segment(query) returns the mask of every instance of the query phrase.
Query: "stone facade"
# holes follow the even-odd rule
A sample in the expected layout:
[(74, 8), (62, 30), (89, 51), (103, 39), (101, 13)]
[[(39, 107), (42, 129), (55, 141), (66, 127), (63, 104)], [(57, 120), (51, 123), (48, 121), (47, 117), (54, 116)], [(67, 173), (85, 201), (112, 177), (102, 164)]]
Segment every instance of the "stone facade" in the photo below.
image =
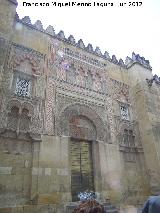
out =
[[(82, 151), (78, 152), (82, 158), (80, 165), (83, 171), (79, 174), (87, 179), (87, 174), (92, 175), (94, 190), (99, 200), (104, 202), (108, 199), (118, 205), (140, 205), (149, 194), (160, 192), (160, 141), (159, 137), (160, 127), (160, 118), (156, 115), (160, 113), (159, 95), (160, 91), (158, 76), (152, 76), (151, 67), (148, 60), (134, 53), (131, 58), (127, 57), (125, 63), (114, 56), (110, 57), (107, 51), (103, 55), (98, 46), (94, 51), (91, 43), (86, 47), (81, 39), (76, 43), (72, 34), (67, 40), (62, 30), (56, 35), (51, 25), (45, 31), (40, 21), (32, 25), (29, 17), (24, 17), (21, 21), (16, 13), (16, 0), (1, 0), (0, 17), (0, 129), (0, 212), (18, 212), (22, 213), (33, 212), (54, 212), (61, 213), (65, 212), (66, 207), (72, 200), (72, 192), (75, 178), (80, 178), (73, 175), (78, 166), (71, 163), (78, 161), (72, 145), (80, 143)], [(85, 164), (87, 158), (90, 158), (91, 165)], [(91, 150), (92, 158), (87, 154)], [(87, 173), (90, 168), (93, 172)], [(88, 142), (91, 148), (87, 148)]]

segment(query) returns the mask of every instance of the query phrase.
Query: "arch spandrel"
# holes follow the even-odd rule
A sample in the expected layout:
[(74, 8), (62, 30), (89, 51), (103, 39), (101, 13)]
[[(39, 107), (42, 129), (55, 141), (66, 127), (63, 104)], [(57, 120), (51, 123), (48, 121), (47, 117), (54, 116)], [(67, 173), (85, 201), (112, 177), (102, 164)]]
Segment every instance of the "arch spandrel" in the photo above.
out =
[[(95, 140), (104, 141), (106, 140), (106, 135), (105, 126), (102, 120), (98, 114), (90, 107), (86, 105), (76, 104), (72, 104), (63, 109), (60, 114), (59, 117), (57, 124), (57, 134), (60, 135), (72, 137), (75, 137), (71, 131), (70, 121), (74, 118), (79, 119), (79, 123), (81, 119), (88, 123), (89, 126), (90, 124), (90, 132), (93, 131), (95, 131), (91, 138), (91, 134), (89, 132), (89, 138), (86, 137), (88, 136), (84, 134), (84, 131), (81, 135), (81, 139)], [(74, 128), (78, 128), (77, 130), (79, 129), (78, 127), (74, 127)], [(82, 129), (81, 127), (81, 133), (82, 131), (83, 127)]]

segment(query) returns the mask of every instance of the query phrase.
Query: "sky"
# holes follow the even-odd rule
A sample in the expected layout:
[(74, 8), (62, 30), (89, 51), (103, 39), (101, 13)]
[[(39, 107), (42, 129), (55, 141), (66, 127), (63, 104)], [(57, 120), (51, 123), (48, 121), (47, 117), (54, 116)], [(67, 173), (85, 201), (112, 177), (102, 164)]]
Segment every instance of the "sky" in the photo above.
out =
[[(145, 57), (146, 60), (149, 60), (152, 67), (152, 73), (160, 76), (160, 11), (160, 0), (144, 0), (136, 1), (138, 5), (143, 4), (140, 6), (129, 6), (130, 2), (135, 2), (128, 0), (57, 0), (18, 0), (17, 12), (20, 18), (26, 16), (30, 16), (33, 25), (37, 19), (41, 21), (45, 30), (48, 25), (52, 25), (57, 33), (62, 29), (67, 39), (71, 33), (77, 42), (81, 38), (86, 46), (91, 43), (94, 49), (99, 46), (103, 54), (106, 50), (111, 55), (109, 56), (116, 55), (117, 59), (122, 58), (124, 61), (127, 56), (131, 57), (133, 51), (141, 56)], [(64, 6), (60, 7), (57, 5), (53, 7), (52, 2), (60, 3), (69, 2), (91, 3), (91, 6)], [(23, 2), (38, 3), (49, 3), (50, 6), (36, 6), (32, 5), (31, 7), (23, 6)], [(111, 4), (107, 6), (97, 6), (98, 3), (114, 3), (112, 7)], [(123, 6), (119, 6), (121, 3), (127, 3)], [(95, 1), (96, 6), (93, 5)]]

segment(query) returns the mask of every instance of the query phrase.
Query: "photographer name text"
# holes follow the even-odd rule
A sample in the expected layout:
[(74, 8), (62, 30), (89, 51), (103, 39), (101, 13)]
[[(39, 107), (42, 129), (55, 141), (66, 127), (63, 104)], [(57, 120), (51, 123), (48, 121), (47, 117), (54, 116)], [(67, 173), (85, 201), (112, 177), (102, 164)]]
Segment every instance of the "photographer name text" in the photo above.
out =
[(52, 2), (29, 2), (23, 1), (22, 5), (25, 7), (52, 7), (50, 6), (55, 7), (106, 7), (111, 6), (111, 7), (115, 6), (122, 7), (126, 6), (133, 7), (138, 7), (142, 6), (142, 2), (137, 1), (129, 2), (121, 2), (117, 3), (113, 2), (95, 2), (79, 2), (75, 1), (59, 2), (56, 1)]

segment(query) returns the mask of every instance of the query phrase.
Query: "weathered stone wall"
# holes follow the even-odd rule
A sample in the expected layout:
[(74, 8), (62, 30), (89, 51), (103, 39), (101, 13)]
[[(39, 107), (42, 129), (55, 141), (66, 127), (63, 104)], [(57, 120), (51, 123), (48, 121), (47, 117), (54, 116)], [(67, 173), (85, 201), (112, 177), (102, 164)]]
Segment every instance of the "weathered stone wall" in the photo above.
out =
[(142, 146), (144, 150), (145, 162), (148, 176), (152, 193), (158, 193), (159, 191), (159, 157), (159, 148), (157, 147), (156, 136), (157, 132), (153, 130), (155, 125), (156, 126), (159, 121), (159, 116), (158, 118), (157, 114), (159, 110), (159, 102), (157, 86), (154, 83), (152, 87), (148, 87), (148, 85), (146, 81), (146, 78), (151, 79), (152, 77), (151, 73), (148, 70), (148, 72), (143, 68), (138, 65), (134, 65), (136, 66), (130, 68), (130, 77), (135, 76), (134, 80), (131, 81), (131, 85), (134, 103), (135, 105), (135, 111), (137, 116), (142, 144)]
[(30, 198), (31, 185), (32, 171), (32, 158), (33, 160), (32, 151), (32, 145), (30, 141), (20, 140), (10, 138), (0, 137), (0, 142), (1, 152), (0, 156), (1, 160), (0, 169), (0, 186), (1, 190), (0, 197), (0, 204), (1, 208), (4, 207), (10, 207), (14, 206), (23, 205), (29, 202)]

